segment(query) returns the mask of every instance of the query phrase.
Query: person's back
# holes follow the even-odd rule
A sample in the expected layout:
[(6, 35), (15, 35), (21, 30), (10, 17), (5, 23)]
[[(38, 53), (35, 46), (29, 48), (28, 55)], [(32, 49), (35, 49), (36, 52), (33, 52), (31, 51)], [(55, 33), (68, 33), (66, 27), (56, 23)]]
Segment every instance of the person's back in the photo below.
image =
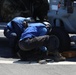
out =
[(47, 34), (47, 29), (43, 23), (29, 23), (28, 26), (23, 33), (22, 32), (21, 39), (19, 40), (26, 38), (32, 38), (38, 36), (42, 36), (46, 34)]
[[(30, 20), (28, 21), (32, 20), (30, 18), (20, 17), (16, 17), (13, 19), (8, 23), (7, 22), (7, 27), (6, 28), (10, 30), (10, 31), (15, 33), (18, 34), (16, 35), (20, 37), (21, 33), (24, 31), (24, 27), (23, 22), (25, 21), (27, 21)], [(6, 34), (4, 33), (6, 37), (8, 36), (6, 36), (7, 32)]]

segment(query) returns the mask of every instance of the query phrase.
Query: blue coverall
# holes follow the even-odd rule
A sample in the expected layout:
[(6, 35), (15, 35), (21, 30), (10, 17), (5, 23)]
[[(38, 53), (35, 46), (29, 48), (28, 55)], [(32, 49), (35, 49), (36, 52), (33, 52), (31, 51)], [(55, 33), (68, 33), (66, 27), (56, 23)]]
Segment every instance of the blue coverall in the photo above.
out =
[[(29, 23), (28, 26), (22, 34), (20, 40), (21, 41), (28, 38), (32, 38), (40, 36), (42, 36), (46, 35), (48, 30), (47, 29), (43, 23)], [(42, 50), (45, 51), (47, 49), (43, 46), (39, 48)], [(28, 43), (29, 43), (29, 42), (28, 41)]]
[[(22, 17), (16, 17), (13, 19), (8, 23), (7, 24), (7, 25), (4, 30), (4, 34), (9, 40), (10, 47), (15, 51), (17, 49), (15, 49), (18, 41), (20, 37), (22, 32), (23, 32), (25, 28), (24, 27), (23, 22), (26, 21), (30, 20), (30, 19)], [(18, 46), (17, 45), (17, 47), (18, 47)]]

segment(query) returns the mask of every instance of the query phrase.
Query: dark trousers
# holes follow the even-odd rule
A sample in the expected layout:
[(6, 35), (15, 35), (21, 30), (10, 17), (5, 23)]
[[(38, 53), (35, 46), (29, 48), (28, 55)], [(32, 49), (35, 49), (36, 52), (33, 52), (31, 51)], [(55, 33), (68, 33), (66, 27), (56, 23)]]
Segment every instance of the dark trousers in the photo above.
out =
[(18, 45), (18, 41), (17, 34), (9, 29), (7, 28), (4, 29), (4, 34), (8, 40), (9, 41), (9, 45), (13, 52), (13, 53), (17, 53), (18, 49), (19, 49)]
[(47, 47), (48, 51), (53, 51), (57, 50), (59, 42), (57, 40), (55, 36), (44, 35), (44, 36), (35, 37), (33, 38), (27, 38), (21, 41), (19, 41), (19, 46), (21, 49), (22, 50), (27, 51), (37, 48), (44, 46)]
[(17, 38), (17, 34), (6, 27), (4, 30), (4, 34), (8, 40), (11, 48), (12, 47), (13, 47), (16, 42)]

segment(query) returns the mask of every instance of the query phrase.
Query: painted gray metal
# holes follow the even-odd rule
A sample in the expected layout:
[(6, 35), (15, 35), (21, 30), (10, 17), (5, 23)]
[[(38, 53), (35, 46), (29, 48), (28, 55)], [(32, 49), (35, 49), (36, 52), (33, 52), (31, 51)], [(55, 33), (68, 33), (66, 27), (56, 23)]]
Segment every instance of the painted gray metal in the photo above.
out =
[[(49, 0), (50, 9), (48, 13), (48, 17), (51, 24), (54, 25), (53, 21), (56, 17), (57, 18), (56, 25), (56, 26), (60, 26), (59, 23), (58, 19), (59, 20), (60, 19), (64, 22), (64, 26), (67, 31), (71, 33), (76, 33), (76, 1), (74, 1), (73, 6), (73, 10), (74, 8), (73, 13), (67, 13), (67, 7), (64, 6), (64, 0), (53, 0)], [(61, 1), (61, 7), (59, 9), (58, 6), (59, 1)]]

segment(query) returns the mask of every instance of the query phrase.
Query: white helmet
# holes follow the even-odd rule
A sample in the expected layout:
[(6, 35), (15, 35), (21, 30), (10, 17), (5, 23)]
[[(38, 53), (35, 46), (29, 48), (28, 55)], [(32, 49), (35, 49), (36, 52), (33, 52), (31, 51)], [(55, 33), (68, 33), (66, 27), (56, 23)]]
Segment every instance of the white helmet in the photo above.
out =
[(45, 21), (43, 23), (46, 27), (49, 26), (50, 28), (51, 24), (49, 22)]

